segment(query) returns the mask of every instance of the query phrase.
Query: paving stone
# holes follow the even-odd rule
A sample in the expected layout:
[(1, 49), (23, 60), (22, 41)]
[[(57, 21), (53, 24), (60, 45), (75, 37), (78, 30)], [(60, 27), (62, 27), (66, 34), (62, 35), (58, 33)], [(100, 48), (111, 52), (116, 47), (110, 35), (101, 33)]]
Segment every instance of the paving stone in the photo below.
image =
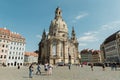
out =
[(42, 68), (41, 72), (42, 70), (42, 74), (41, 75), (37, 75), (35, 74), (36, 70), (36, 68), (38, 67), (34, 66), (33, 78), (29, 78), (29, 73), (28, 66), (26, 67), (22, 67), (19, 69), (16, 68), (18, 67), (0, 67), (0, 80), (120, 80), (120, 68), (116, 71), (112, 71), (111, 68), (107, 67), (105, 71), (102, 71), (102, 67), (94, 67), (94, 69), (95, 70), (91, 71), (90, 66), (84, 66), (83, 68), (76, 66), (72, 65), (71, 68), (71, 70), (69, 70), (67, 66), (61, 67), (54, 67), (53, 70), (53, 74), (48, 76), (44, 71), (44, 67), (42, 65), (41, 69)]

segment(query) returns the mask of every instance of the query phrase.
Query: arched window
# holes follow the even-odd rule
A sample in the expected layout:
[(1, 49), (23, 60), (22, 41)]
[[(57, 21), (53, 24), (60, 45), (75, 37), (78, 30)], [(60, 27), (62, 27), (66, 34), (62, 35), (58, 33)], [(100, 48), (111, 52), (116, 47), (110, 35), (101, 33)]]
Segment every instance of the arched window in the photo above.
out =
[(59, 16), (61, 14), (59, 11)]
[(53, 56), (57, 55), (56, 54), (56, 42), (53, 42), (52, 51)]
[(60, 44), (60, 48), (61, 58), (63, 55), (63, 42), (61, 42)]

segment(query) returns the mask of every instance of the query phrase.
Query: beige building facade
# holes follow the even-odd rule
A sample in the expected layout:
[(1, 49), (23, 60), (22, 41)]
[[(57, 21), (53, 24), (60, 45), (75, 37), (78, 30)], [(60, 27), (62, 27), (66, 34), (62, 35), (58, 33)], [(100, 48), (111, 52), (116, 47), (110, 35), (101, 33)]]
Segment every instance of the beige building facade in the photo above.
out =
[(92, 52), (92, 62), (95, 63), (103, 63), (104, 58), (103, 55), (100, 50), (96, 50)]
[(81, 63), (87, 63), (85, 64), (94, 63), (103, 63), (104, 58), (103, 55), (100, 50), (94, 50), (90, 49), (92, 50), (86, 49), (85, 49), (80, 52), (81, 56)]
[(38, 61), (38, 54), (34, 52), (25, 52), (24, 57), (24, 63), (25, 65), (33, 63), (37, 63)]
[(39, 44), (39, 56), (38, 61), (39, 63), (43, 63), (44, 64), (46, 62), (48, 62), (52, 64), (55, 64), (59, 62), (70, 63), (68, 62), (72, 63), (75, 63), (78, 59), (79, 58), (78, 53), (79, 55), (78, 48), (78, 43), (74, 29), (73, 27), (72, 30), (71, 37), (69, 37), (68, 28), (66, 23), (63, 19), (62, 16), (62, 12), (60, 8), (58, 6), (55, 11), (55, 16), (54, 20), (52, 20), (50, 25), (48, 34), (47, 35), (44, 29), (43, 33), (42, 38)]
[(118, 31), (114, 33), (105, 39), (103, 43), (101, 44), (100, 48), (103, 53), (105, 58), (104, 62), (110, 63), (111, 62), (115, 62), (120, 63), (120, 31)]

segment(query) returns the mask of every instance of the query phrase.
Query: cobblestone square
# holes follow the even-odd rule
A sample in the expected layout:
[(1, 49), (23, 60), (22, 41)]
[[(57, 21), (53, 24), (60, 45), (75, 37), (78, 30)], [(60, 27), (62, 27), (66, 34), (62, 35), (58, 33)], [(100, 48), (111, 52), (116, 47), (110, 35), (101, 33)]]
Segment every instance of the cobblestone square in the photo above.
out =
[(42, 73), (41, 75), (37, 75), (35, 74), (36, 70), (36, 66), (34, 66), (33, 78), (29, 78), (29, 74), (28, 67), (22, 67), (19, 69), (16, 68), (18, 67), (0, 67), (0, 80), (119, 80), (120, 78), (120, 69), (119, 69), (116, 71), (111, 71), (111, 68), (109, 67), (107, 67), (105, 71), (102, 71), (102, 67), (94, 67), (94, 71), (91, 71), (90, 66), (84, 66), (83, 68), (76, 66), (71, 66), (71, 70), (69, 70), (67, 66), (61, 67), (54, 67), (53, 70), (53, 74), (48, 76), (44, 71), (43, 65), (42, 68)]

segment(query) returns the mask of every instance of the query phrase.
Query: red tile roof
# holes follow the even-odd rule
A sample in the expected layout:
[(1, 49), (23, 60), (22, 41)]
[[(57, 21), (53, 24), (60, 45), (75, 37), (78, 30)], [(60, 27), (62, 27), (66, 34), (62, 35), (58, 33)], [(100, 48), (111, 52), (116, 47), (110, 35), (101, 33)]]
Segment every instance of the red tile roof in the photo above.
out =
[(0, 28), (0, 32), (2, 32), (2, 33), (10, 35), (10, 30), (4, 28)]
[(14, 32), (12, 32), (9, 30), (5, 28), (0, 28), (0, 33), (4, 35), (8, 35), (12, 38), (15, 38), (24, 40), (26, 39), (19, 34)]
[(38, 54), (34, 52), (25, 52), (26, 53), (23, 55), (27, 56), (31, 56), (38, 57)]

